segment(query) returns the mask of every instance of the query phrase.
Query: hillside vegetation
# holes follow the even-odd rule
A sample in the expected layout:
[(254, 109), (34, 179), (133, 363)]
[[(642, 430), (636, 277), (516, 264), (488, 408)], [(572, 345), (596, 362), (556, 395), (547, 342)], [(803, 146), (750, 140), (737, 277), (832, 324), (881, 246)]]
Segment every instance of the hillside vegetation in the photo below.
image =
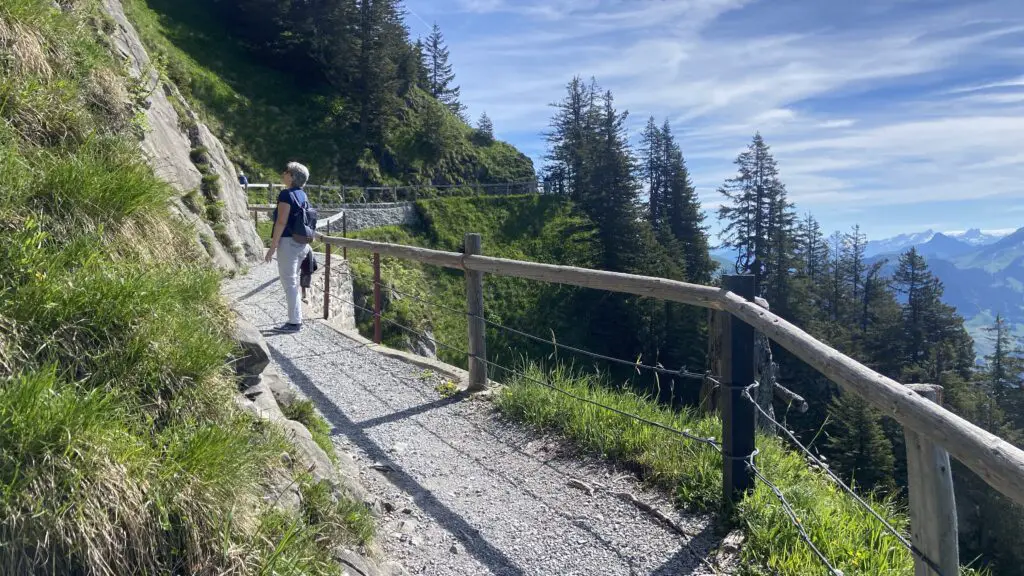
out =
[[(374, 2), (374, 12), (363, 17), (356, 13), (356, 2), (350, 0), (315, 3), (286, 3), (261, 0), (202, 2), (195, 0), (125, 0), (126, 8), (162, 73), (178, 86), (228, 148), (233, 158), (255, 181), (276, 180), (285, 162), (297, 159), (310, 167), (315, 182), (357, 184), (504, 182), (534, 178), (532, 161), (513, 147), (471, 127), (432, 94), (419, 48), (411, 43), (395, 2)], [(356, 65), (359, 58), (368, 58), (372, 65)]]
[[(299, 514), (281, 512), (262, 502), (264, 479), (288, 445), (274, 429), (237, 413), (231, 402), (237, 386), (226, 364), (234, 352), (229, 336), (232, 320), (219, 298), (219, 277), (186, 229), (170, 216), (168, 205), (175, 191), (155, 177), (138, 150), (142, 96), (107, 43), (106, 33), (113, 25), (93, 0), (55, 3), (46, 0), (6, 0), (0, 4), (0, 486), (0, 574), (339, 574), (320, 535), (357, 544), (369, 537), (364, 518), (327, 499), (307, 498)], [(304, 476), (295, 482), (311, 495), (318, 489)]]
[[(485, 253), (489, 255), (593, 267), (595, 255), (594, 225), (585, 217), (576, 213), (571, 203), (557, 196), (524, 196), (432, 199), (415, 203), (421, 225), (413, 228), (386, 228), (366, 230), (353, 235), (359, 238), (459, 251), (466, 232), (482, 233)], [(438, 342), (438, 356), (451, 364), (465, 366), (467, 335), (464, 317), (458, 312), (465, 308), (465, 282), (460, 272), (385, 256), (382, 260), (382, 280), (396, 291), (384, 291), (384, 319), (415, 329), (431, 331)], [(507, 278), (489, 277), (485, 287), (485, 305), (488, 318), (519, 329), (547, 333), (550, 328), (569, 341), (578, 341), (587, 337), (586, 326), (577, 319), (586, 312), (578, 289)], [(349, 255), (354, 274), (357, 304), (372, 309), (372, 267), (370, 254), (351, 250)], [(489, 353), (495, 357), (511, 360), (536, 348), (535, 344), (489, 327), (488, 332)], [(411, 348), (412, 337), (406, 330), (384, 322), (384, 342), (400, 348)], [(357, 310), (360, 327), (367, 335), (372, 333), (371, 314)]]

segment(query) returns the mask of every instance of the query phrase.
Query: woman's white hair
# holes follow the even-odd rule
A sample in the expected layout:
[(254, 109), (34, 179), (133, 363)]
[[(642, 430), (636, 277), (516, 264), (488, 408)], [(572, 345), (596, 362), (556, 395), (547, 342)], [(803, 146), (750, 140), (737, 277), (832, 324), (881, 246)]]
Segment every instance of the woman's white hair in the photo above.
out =
[(292, 185), (298, 188), (302, 188), (309, 180), (309, 169), (305, 166), (296, 162), (289, 162), (286, 167), (286, 171), (291, 175), (292, 181)]

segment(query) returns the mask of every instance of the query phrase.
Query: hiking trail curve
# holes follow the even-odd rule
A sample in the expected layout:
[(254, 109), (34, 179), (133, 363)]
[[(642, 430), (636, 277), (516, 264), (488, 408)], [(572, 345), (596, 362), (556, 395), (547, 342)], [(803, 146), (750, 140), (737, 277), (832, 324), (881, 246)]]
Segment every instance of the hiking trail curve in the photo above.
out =
[[(262, 264), (224, 283), (224, 295), (234, 310), (264, 333), (273, 360), (296, 389), (315, 403), (332, 427), (334, 445), (356, 460), (362, 485), (377, 499), (377, 542), (387, 559), (402, 565), (407, 573), (438, 575), (701, 575), (732, 572), (728, 566), (717, 566), (712, 558), (722, 542), (711, 516), (688, 514), (675, 510), (666, 494), (645, 488), (631, 472), (579, 452), (559, 438), (545, 436), (504, 419), (488, 400), (460, 395), (445, 397), (436, 388), (443, 378), (416, 365), (372, 350), (359, 335), (342, 333), (321, 320), (307, 318), (300, 333), (276, 333), (287, 316), (276, 264)], [(672, 520), (673, 528), (641, 505), (646, 504)]]

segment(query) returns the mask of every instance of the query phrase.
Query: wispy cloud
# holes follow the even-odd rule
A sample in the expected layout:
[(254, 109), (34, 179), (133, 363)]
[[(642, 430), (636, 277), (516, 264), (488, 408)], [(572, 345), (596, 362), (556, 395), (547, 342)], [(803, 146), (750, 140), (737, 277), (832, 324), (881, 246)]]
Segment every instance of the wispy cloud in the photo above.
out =
[[(565, 84), (573, 75), (592, 76), (615, 93), (618, 105), (629, 110), (637, 126), (649, 115), (672, 120), (703, 198), (713, 201), (716, 187), (733, 172), (732, 160), (758, 129), (773, 147), (792, 198), (840, 228), (875, 209), (910, 226), (935, 214), (913, 206), (972, 201), (995, 203), (1024, 198), (1024, 166), (1016, 156), (1024, 144), (1024, 4), (1016, 0), (981, 0), (967, 4), (951, 0), (861, 0), (855, 3), (780, 0), (406, 0), (421, 16), (438, 20), (448, 36), (464, 100), (475, 112), (486, 109), (500, 136), (526, 148), (539, 160), (544, 146), (540, 136), (552, 113), (547, 105), (562, 98)], [(1001, 210), (960, 211), (988, 220), (967, 225), (1001, 227), (1012, 225)]]
[(989, 90), (999, 88), (1005, 88), (1024, 87), (1024, 75), (1016, 78), (994, 82), (987, 83), (956, 88), (949, 90), (947, 93), (954, 94)]

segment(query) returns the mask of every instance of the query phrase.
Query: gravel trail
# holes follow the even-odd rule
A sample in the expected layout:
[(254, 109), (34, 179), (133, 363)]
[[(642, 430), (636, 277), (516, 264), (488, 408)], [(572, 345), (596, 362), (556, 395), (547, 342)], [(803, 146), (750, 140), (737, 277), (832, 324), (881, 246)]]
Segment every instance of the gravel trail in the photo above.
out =
[[(663, 495), (643, 488), (631, 474), (599, 460), (575, 454), (562, 440), (542, 436), (502, 418), (487, 401), (444, 397), (436, 390), (437, 378), (408, 363), (380, 355), (318, 321), (309, 319), (298, 334), (274, 334), (271, 329), (285, 322), (285, 309), (275, 264), (255, 266), (249, 274), (226, 282), (224, 292), (235, 309), (264, 332), (274, 360), (299, 391), (315, 402), (332, 426), (336, 445), (356, 458), (364, 486), (379, 499), (383, 513), (379, 519), (377, 540), (388, 559), (399, 562), (410, 574), (449, 575), (702, 575), (715, 573), (705, 559), (721, 543), (708, 516), (680, 514)], [(673, 520), (685, 536), (635, 505), (625, 494), (652, 505)]]

